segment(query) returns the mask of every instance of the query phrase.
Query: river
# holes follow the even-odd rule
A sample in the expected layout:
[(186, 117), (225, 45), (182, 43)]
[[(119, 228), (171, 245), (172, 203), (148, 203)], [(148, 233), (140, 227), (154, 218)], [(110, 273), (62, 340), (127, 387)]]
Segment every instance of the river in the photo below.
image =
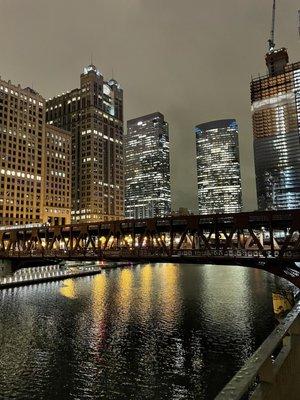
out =
[(272, 291), (289, 287), (287, 282), (261, 270), (234, 266), (191, 265), (183, 264), (146, 264), (122, 269), (107, 270), (99, 275), (8, 289), (0, 291), (0, 399), (37, 400), (99, 400), (150, 400), (213, 399), (226, 383), (276, 326), (272, 308)]

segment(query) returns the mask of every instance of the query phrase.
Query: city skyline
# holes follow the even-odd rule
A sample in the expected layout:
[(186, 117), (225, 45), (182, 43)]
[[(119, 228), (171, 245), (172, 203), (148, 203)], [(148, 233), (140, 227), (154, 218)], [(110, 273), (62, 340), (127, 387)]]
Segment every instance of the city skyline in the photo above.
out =
[(1, 329), (0, 376), (0, 399), (81, 400), (141, 400), (196, 399), (201, 400), (256, 399), (299, 400), (300, 239), (300, 0), (186, 0), (0, 0), (0, 325)]
[[(234, 117), (240, 125), (241, 168), (244, 206), (246, 211), (256, 209), (256, 203), (249, 84), (252, 75), (265, 74), (264, 56), (266, 52), (271, 20), (271, 2), (252, 1), (241, 6), (240, 2), (231, 0), (225, 4), (218, 1), (202, 2), (191, 1), (188, 8), (178, 1), (172, 1), (172, 8), (168, 7), (168, 3), (133, 1), (125, 3), (97, 5), (93, 0), (91, 9), (78, 2), (72, 1), (73, 14), (68, 1), (59, 4), (60, 13), (54, 13), (56, 1), (50, 3), (43, 1), (37, 3), (29, 0), (24, 4), (13, 0), (9, 2), (3, 2), (0, 46), (3, 52), (0, 68), (3, 79), (21, 83), (22, 87), (31, 86), (47, 98), (71, 89), (77, 84), (77, 78), (83, 66), (88, 64), (92, 53), (93, 63), (101, 68), (105, 76), (114, 75), (126, 92), (124, 121), (160, 109), (170, 123), (171, 134), (171, 176), (173, 209), (183, 206), (197, 211), (196, 169), (191, 158), (195, 152), (193, 126), (200, 121)], [(285, 46), (289, 49), (290, 62), (298, 61), (297, 13), (298, 5), (295, 0), (283, 5), (279, 1), (278, 6), (275, 41), (278, 47)], [(118, 27), (111, 35), (110, 18), (100, 18), (96, 15), (114, 17)], [(31, 28), (25, 22), (33, 13), (36, 17)], [(156, 56), (143, 50), (144, 46), (155, 50)], [(186, 23), (186, 30), (181, 30), (182, 22)], [(122, 39), (126, 33), (128, 39), (123, 44)], [(178, 47), (183, 55), (178, 60)], [(179, 36), (175, 46), (174, 34)], [(140, 33), (137, 38), (135, 32), (138, 27)], [(10, 41), (3, 40), (8, 34)], [(212, 30), (211, 19), (215, 21)], [(50, 46), (54, 40), (57, 46)], [(52, 48), (48, 53), (44, 48)]]

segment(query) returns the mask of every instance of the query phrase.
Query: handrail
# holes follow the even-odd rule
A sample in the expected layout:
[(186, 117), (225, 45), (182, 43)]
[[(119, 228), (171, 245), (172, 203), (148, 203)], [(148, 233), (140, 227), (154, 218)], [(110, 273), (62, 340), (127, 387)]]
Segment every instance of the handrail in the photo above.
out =
[[(285, 360), (293, 349), (290, 341), (292, 335), (300, 335), (300, 301), (298, 301), (291, 311), (279, 324), (256, 351), (217, 396), (214, 400), (239, 400), (243, 398), (251, 388), (258, 377), (259, 379), (258, 383), (250, 398), (257, 397), (259, 391), (259, 398), (264, 399), (261, 395), (262, 385), (267, 382), (272, 383), (276, 374)], [(272, 357), (275, 349), (282, 343), (283, 345), (282, 349), (279, 353), (276, 358)], [(289, 333), (291, 336), (285, 337)]]

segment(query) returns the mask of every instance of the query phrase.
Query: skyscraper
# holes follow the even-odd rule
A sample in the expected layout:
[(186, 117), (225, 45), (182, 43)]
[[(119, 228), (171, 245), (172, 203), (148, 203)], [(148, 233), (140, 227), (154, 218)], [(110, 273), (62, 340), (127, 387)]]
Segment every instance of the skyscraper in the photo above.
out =
[(127, 133), (125, 138), (126, 186), (125, 205), (126, 217), (131, 218), (149, 218), (159, 216), (164, 216), (170, 214), (171, 210), (170, 179), (169, 142), (169, 133), (168, 124), (161, 113), (157, 112), (127, 121)]
[(44, 149), (45, 117), (44, 111), (45, 103), (44, 99), (36, 92), (30, 88), (21, 89), (20, 85), (16, 86), (9, 81), (0, 80), (0, 133), (1, 137), (0, 146), (0, 158), (1, 162), (0, 177), (0, 225), (7, 225), (24, 224), (42, 222), (42, 206), (43, 196), (42, 179), (44, 171), (43, 156)]
[(20, 85), (16, 86), (9, 81), (0, 80), (0, 160), (1, 164), (0, 171), (0, 225), (19, 225), (35, 223), (48, 223), (53, 224), (66, 223), (70, 221), (70, 192), (71, 174), (70, 170), (71, 158), (71, 142), (70, 133), (51, 126), (46, 126), (45, 119), (45, 99), (31, 88), (22, 89)]
[(241, 190), (238, 135), (238, 126), (235, 119), (224, 119), (200, 124), (195, 127), (196, 139), (197, 162), (198, 196), (199, 210), (200, 214), (229, 213), (233, 213), (240, 212), (242, 207)]
[(296, 208), (300, 208), (300, 144), (299, 129), (300, 107), (300, 62), (289, 64), (287, 50), (283, 48), (276, 50), (271, 48), (266, 57), (266, 62), (268, 69), (267, 75), (252, 79), (251, 86), (251, 96), (254, 144), (255, 165), (258, 202), (258, 207), (262, 210)]
[(88, 222), (106, 220), (121, 219), (124, 215), (123, 141), (123, 91), (117, 81), (113, 80), (105, 81), (100, 71), (93, 65), (88, 65), (80, 76), (80, 87), (69, 92), (53, 98), (47, 101), (47, 109), (46, 118), (49, 123), (66, 130), (72, 132), (72, 222)]
[(43, 180), (44, 199), (43, 216), (43, 221), (52, 225), (61, 225), (70, 224), (71, 220), (71, 133), (56, 127), (47, 124), (46, 127), (45, 143), (46, 153), (44, 156), (46, 165), (45, 170), (45, 176)]

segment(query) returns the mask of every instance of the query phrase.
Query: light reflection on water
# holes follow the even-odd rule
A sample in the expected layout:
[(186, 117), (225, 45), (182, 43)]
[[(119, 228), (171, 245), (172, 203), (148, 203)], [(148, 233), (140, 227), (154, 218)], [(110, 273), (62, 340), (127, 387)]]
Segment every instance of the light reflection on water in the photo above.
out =
[(61, 295), (62, 295), (70, 299), (74, 299), (76, 298), (75, 285), (75, 280), (73, 279), (67, 279), (65, 280), (64, 281), (62, 286), (61, 286), (59, 290)]
[(0, 399), (44, 400), (69, 399), (150, 400), (212, 399), (270, 332), (274, 326), (271, 295), (273, 289), (289, 286), (286, 282), (262, 271), (246, 268), (226, 266), (159, 264), (148, 264), (130, 268), (108, 270), (97, 276), (66, 280), (0, 291)]

